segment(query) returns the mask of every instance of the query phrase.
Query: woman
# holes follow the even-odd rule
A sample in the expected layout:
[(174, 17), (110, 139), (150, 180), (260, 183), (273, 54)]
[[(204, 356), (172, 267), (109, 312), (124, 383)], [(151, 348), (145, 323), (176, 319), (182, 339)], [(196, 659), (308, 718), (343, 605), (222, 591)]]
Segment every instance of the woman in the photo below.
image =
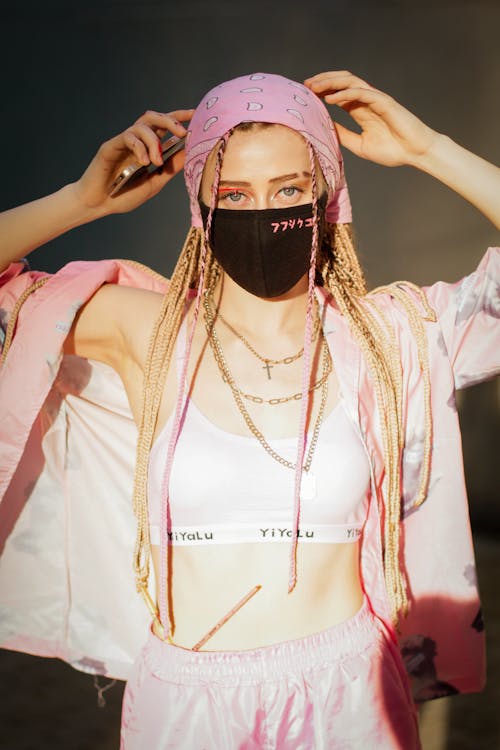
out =
[[(128, 677), (122, 716), (122, 748), (265, 747), (419, 747), (415, 708), (398, 641), (418, 700), (481, 687), (483, 642), (477, 620), (479, 602), (474, 581), (463, 577), (464, 566), (474, 564), (462, 477), (450, 469), (461, 455), (453, 390), (499, 372), (494, 277), (498, 272), (498, 253), (489, 251), (475, 274), (457, 286), (437, 284), (424, 292), (406, 282), (367, 294), (349, 233), (350, 206), (335, 129), (315, 93), (349, 111), (363, 130), (359, 135), (337, 125), (340, 142), (357, 154), (386, 165), (411, 164), (448, 183), (500, 227), (497, 169), (426, 126), (389, 97), (347, 72), (330, 72), (299, 83), (260, 73), (221, 84), (206, 95), (195, 112), (146, 113), (128, 130), (104, 144), (81, 179), (53, 195), (3, 214), (4, 266), (60, 232), (113, 211), (130, 210), (156, 193), (184, 166), (193, 224), (167, 290), (163, 280), (121, 263), (73, 264), (45, 283), (43, 275), (23, 274), (19, 264), (6, 269), (6, 308), (9, 312), (3, 378), (11, 403), (6, 428), (7, 541), (4, 555), (9, 573), (36, 561), (38, 576), (56, 581), (50, 595), (65, 603), (61, 638), (25, 629), (27, 605), (11, 606), (3, 646), (59, 655), (93, 673), (123, 676), (123, 653), (134, 649), (122, 562), (130, 544), (127, 491), (134, 434), (127, 421), (130, 411), (139, 430), (134, 500), (138, 529), (134, 560), (136, 584), (153, 614), (153, 625)], [(179, 137), (186, 132), (179, 121), (190, 122), (185, 156), (176, 154), (166, 170), (113, 199), (108, 194), (113, 177), (131, 157), (160, 165), (158, 143), (168, 130)], [(56, 488), (63, 485), (67, 508), (60, 521), (66, 549), (61, 559), (47, 561), (47, 576), (29, 533)], [(103, 601), (89, 567), (99, 553), (114, 587), (115, 607)], [(89, 508), (95, 494), (112, 495), (118, 485), (119, 500)], [(37, 609), (37, 626), (46, 629), (46, 599)], [(21, 599), (6, 573), (2, 588)], [(24, 388), (24, 402), (14, 401), (12, 388)], [(153, 561), (156, 592), (150, 588), (149, 558)], [(44, 362), (35, 377), (26, 360)], [(421, 661), (431, 643), (439, 653)], [(88, 647), (90, 630), (100, 645)]]

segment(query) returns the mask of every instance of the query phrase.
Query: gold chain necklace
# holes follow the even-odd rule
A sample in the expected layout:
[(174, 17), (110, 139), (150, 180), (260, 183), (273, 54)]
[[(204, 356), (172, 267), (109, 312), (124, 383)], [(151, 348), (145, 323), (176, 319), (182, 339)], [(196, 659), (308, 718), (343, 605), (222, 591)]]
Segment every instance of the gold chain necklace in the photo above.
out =
[[(283, 458), (268, 444), (263, 435), (252, 420), (241, 398), (240, 393), (226, 363), (220, 342), (214, 330), (214, 320), (210, 306), (205, 295), (204, 301), (205, 315), (205, 323), (209, 340), (216, 362), (230, 387), (237, 406), (251, 432), (258, 440), (264, 448), (277, 462), (286, 467), (295, 470), (295, 464)], [(326, 404), (328, 389), (328, 379), (324, 378), (322, 389), (321, 401), (306, 461), (303, 468), (304, 472), (308, 473), (311, 465), (314, 452), (317, 442)], [(323, 338), (323, 377), (331, 363), (331, 358), (328, 345)]]
[[(223, 317), (221, 313), (217, 310), (216, 315), (227, 328), (242, 341), (242, 342), (264, 365), (263, 369), (267, 370), (268, 379), (272, 379), (270, 371), (273, 366), (283, 364), (291, 364), (302, 356), (304, 351), (303, 347), (294, 355), (279, 359), (275, 359), (264, 357), (258, 353), (246, 338), (240, 333)], [(318, 313), (315, 318), (314, 328), (311, 341), (315, 341), (318, 333), (320, 321)], [(212, 308), (212, 316), (214, 306), (212, 298), (208, 298), (208, 303)], [(317, 312), (317, 301), (314, 299), (316, 314)], [(259, 400), (257, 403), (261, 403)]]
[[(241, 389), (238, 389), (239, 393), (245, 398), (250, 401), (257, 404), (262, 404), (277, 405), (286, 403), (292, 400), (302, 400), (302, 392), (298, 392), (290, 396), (284, 397), (276, 397), (268, 399), (243, 392)], [(308, 390), (308, 394), (322, 386), (329, 376), (333, 368), (331, 358), (329, 358), (328, 361), (326, 371), (316, 383), (314, 383)], [(222, 378), (226, 383), (227, 381), (225, 376), (223, 373)]]
[[(299, 358), (303, 352), (303, 347), (297, 355), (279, 360), (275, 360), (264, 358), (256, 352), (245, 338), (240, 334), (228, 323), (224, 319), (220, 311), (216, 310), (212, 298), (208, 297), (208, 301), (211, 316), (214, 321), (218, 318), (239, 338), (244, 342), (247, 346), (260, 360), (268, 363), (279, 364), (283, 363), (287, 364)], [(269, 399), (244, 392), (240, 389), (238, 389), (241, 396), (254, 403), (259, 404), (279, 405), (294, 400), (302, 400), (302, 392), (298, 392), (286, 397), (274, 397)], [(310, 393), (323, 385), (324, 381), (328, 378), (333, 368), (331, 358), (329, 358), (327, 372), (307, 390)], [(319, 327), (320, 319), (318, 314), (315, 319), (315, 326), (312, 338), (313, 342), (316, 338)], [(222, 373), (222, 378), (224, 382), (228, 382), (226, 376)]]

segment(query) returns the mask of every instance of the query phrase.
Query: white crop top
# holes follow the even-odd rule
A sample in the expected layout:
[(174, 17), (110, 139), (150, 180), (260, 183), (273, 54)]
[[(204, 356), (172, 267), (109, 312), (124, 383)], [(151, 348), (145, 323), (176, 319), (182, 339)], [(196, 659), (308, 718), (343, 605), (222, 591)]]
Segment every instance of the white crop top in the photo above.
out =
[[(291, 540), (294, 499), (294, 471), (278, 463), (253, 436), (243, 436), (228, 432), (212, 423), (189, 398), (175, 451), (169, 485), (169, 499), (171, 527), (168, 531), (169, 543), (176, 545), (206, 545), (248, 542), (282, 542)], [(303, 483), (298, 539), (304, 542), (355, 542), (360, 537), (367, 513), (370, 491), (370, 469), (363, 444), (341, 398), (322, 423), (309, 474)], [(152, 446), (149, 463), (148, 496), (151, 543), (157, 546), (160, 542), (160, 496), (173, 418), (172, 414)], [(297, 437), (267, 440), (277, 453), (294, 464), (296, 459)], [(181, 374), (185, 349), (186, 321), (185, 316), (178, 335), (176, 356), (178, 380)], [(312, 434), (310, 430), (306, 447), (306, 456)]]

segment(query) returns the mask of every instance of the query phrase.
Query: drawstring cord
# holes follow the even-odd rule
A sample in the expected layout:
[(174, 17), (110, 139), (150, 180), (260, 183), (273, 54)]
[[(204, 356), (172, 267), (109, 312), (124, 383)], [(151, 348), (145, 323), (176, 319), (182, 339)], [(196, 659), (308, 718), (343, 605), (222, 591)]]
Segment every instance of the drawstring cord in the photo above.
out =
[[(197, 321), (204, 282), (207, 251), (213, 214), (217, 201), (217, 193), (223, 154), (229, 135), (225, 135), (218, 152), (215, 178), (212, 186), (211, 203), (207, 223), (200, 264), (200, 277), (197, 290), (194, 314), (184, 359), (176, 406), (174, 424), (168, 447), (166, 465), (163, 478), (161, 496), (163, 500), (161, 518), (160, 541), (160, 566), (159, 599), (160, 626), (163, 634), (167, 640), (171, 640), (171, 621), (169, 609), (167, 605), (167, 589), (169, 574), (168, 553), (169, 555), (168, 531), (171, 527), (169, 496), (169, 483), (175, 449), (180, 431), (181, 417), (187, 402), (184, 398), (184, 393), (188, 362)], [(306, 425), (309, 403), (309, 390), (308, 385), (310, 365), (313, 321), (312, 316), (318, 244), (318, 217), (315, 157), (312, 145), (307, 141), (311, 169), (313, 218), (311, 255), (309, 268), (304, 346), (304, 357), (302, 375), (302, 394), (294, 488), (293, 527), (289, 561), (288, 594), (294, 590), (297, 580), (297, 555), (303, 464), (307, 439)], [(216, 630), (249, 599), (245, 598), (216, 626)], [(169, 623), (166, 633), (162, 623)], [(199, 649), (205, 639), (196, 644)], [(259, 590), (259, 586), (253, 593)]]
[(304, 349), (304, 357), (302, 375), (302, 389), (301, 412), (297, 455), (295, 471), (294, 502), (292, 540), (290, 550), (288, 594), (294, 590), (297, 579), (297, 561), (298, 531), (300, 516), (300, 500), (304, 458), (307, 439), (307, 432), (306, 425), (309, 402), (309, 389), (308, 385), (311, 354), (312, 328), (312, 314), (316, 269), (316, 262), (318, 239), (318, 232), (317, 219), (318, 215), (315, 161), (314, 153), (311, 143), (307, 141), (311, 169), (312, 187), (313, 223), (312, 242), (308, 282), (306, 321)]
[(159, 604), (160, 621), (166, 641), (171, 638), (171, 618), (167, 600), (167, 589), (169, 578), (169, 555), (168, 532), (171, 528), (171, 522), (169, 498), (169, 484), (175, 449), (179, 435), (182, 418), (187, 402), (184, 395), (188, 364), (193, 338), (197, 323), (204, 284), (206, 263), (212, 219), (217, 202), (218, 187), (223, 153), (229, 136), (227, 133), (222, 140), (217, 155), (217, 160), (211, 196), (211, 203), (200, 261), (200, 276), (196, 294), (194, 314), (185, 353), (181, 376), (181, 381), (178, 385), (178, 393), (173, 427), (168, 446), (166, 464), (162, 482), (161, 495), (162, 502), (160, 528), (160, 559)]
[(97, 702), (98, 708), (103, 708), (107, 705), (103, 693), (115, 685), (117, 679), (112, 679), (108, 684), (101, 687), (98, 680), (98, 675), (94, 675), (93, 682), (98, 694)]

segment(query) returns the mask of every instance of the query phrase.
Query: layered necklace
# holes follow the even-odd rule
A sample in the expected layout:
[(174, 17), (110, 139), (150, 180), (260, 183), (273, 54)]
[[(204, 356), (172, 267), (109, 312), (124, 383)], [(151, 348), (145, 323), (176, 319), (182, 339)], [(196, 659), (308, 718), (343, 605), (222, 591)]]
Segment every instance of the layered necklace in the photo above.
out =
[[(245, 398), (260, 404), (264, 403), (275, 405), (302, 398), (301, 391), (290, 396), (268, 399), (244, 393), (237, 385), (227, 363), (220, 341), (215, 330), (215, 322), (218, 317), (247, 347), (253, 354), (268, 365), (289, 364), (303, 355), (303, 347), (297, 354), (278, 360), (263, 357), (255, 351), (248, 341), (223, 319), (220, 313), (215, 310), (210, 294), (206, 292), (204, 296), (205, 325), (212, 350), (223, 380), (229, 385), (237, 407), (250, 431), (272, 458), (282, 465), (294, 471), (296, 465), (279, 455), (269, 444), (250, 416), (243, 400)], [(319, 380), (309, 388), (309, 392), (321, 387), (321, 399), (313, 433), (303, 470), (301, 488), (301, 498), (306, 499), (313, 499), (316, 493), (316, 485), (315, 478), (310, 471), (313, 455), (317, 444), (320, 428), (324, 415), (328, 392), (328, 377), (333, 367), (329, 348), (324, 337), (321, 344), (322, 353), (322, 374)], [(315, 339), (319, 330), (319, 316), (316, 315), (313, 337)], [(270, 379), (269, 369), (266, 370)]]
[[(217, 316), (226, 327), (235, 335), (239, 338), (242, 342), (264, 365), (262, 369), (266, 369), (268, 379), (271, 380), (271, 370), (273, 366), (284, 364), (284, 365), (291, 364), (302, 356), (304, 351), (303, 346), (296, 354), (277, 360), (265, 357), (264, 357), (257, 352), (243, 335), (236, 330), (231, 324), (227, 322), (220, 312), (218, 310)], [(320, 321), (319, 317), (316, 313), (313, 332), (311, 342), (315, 341), (318, 333)]]

